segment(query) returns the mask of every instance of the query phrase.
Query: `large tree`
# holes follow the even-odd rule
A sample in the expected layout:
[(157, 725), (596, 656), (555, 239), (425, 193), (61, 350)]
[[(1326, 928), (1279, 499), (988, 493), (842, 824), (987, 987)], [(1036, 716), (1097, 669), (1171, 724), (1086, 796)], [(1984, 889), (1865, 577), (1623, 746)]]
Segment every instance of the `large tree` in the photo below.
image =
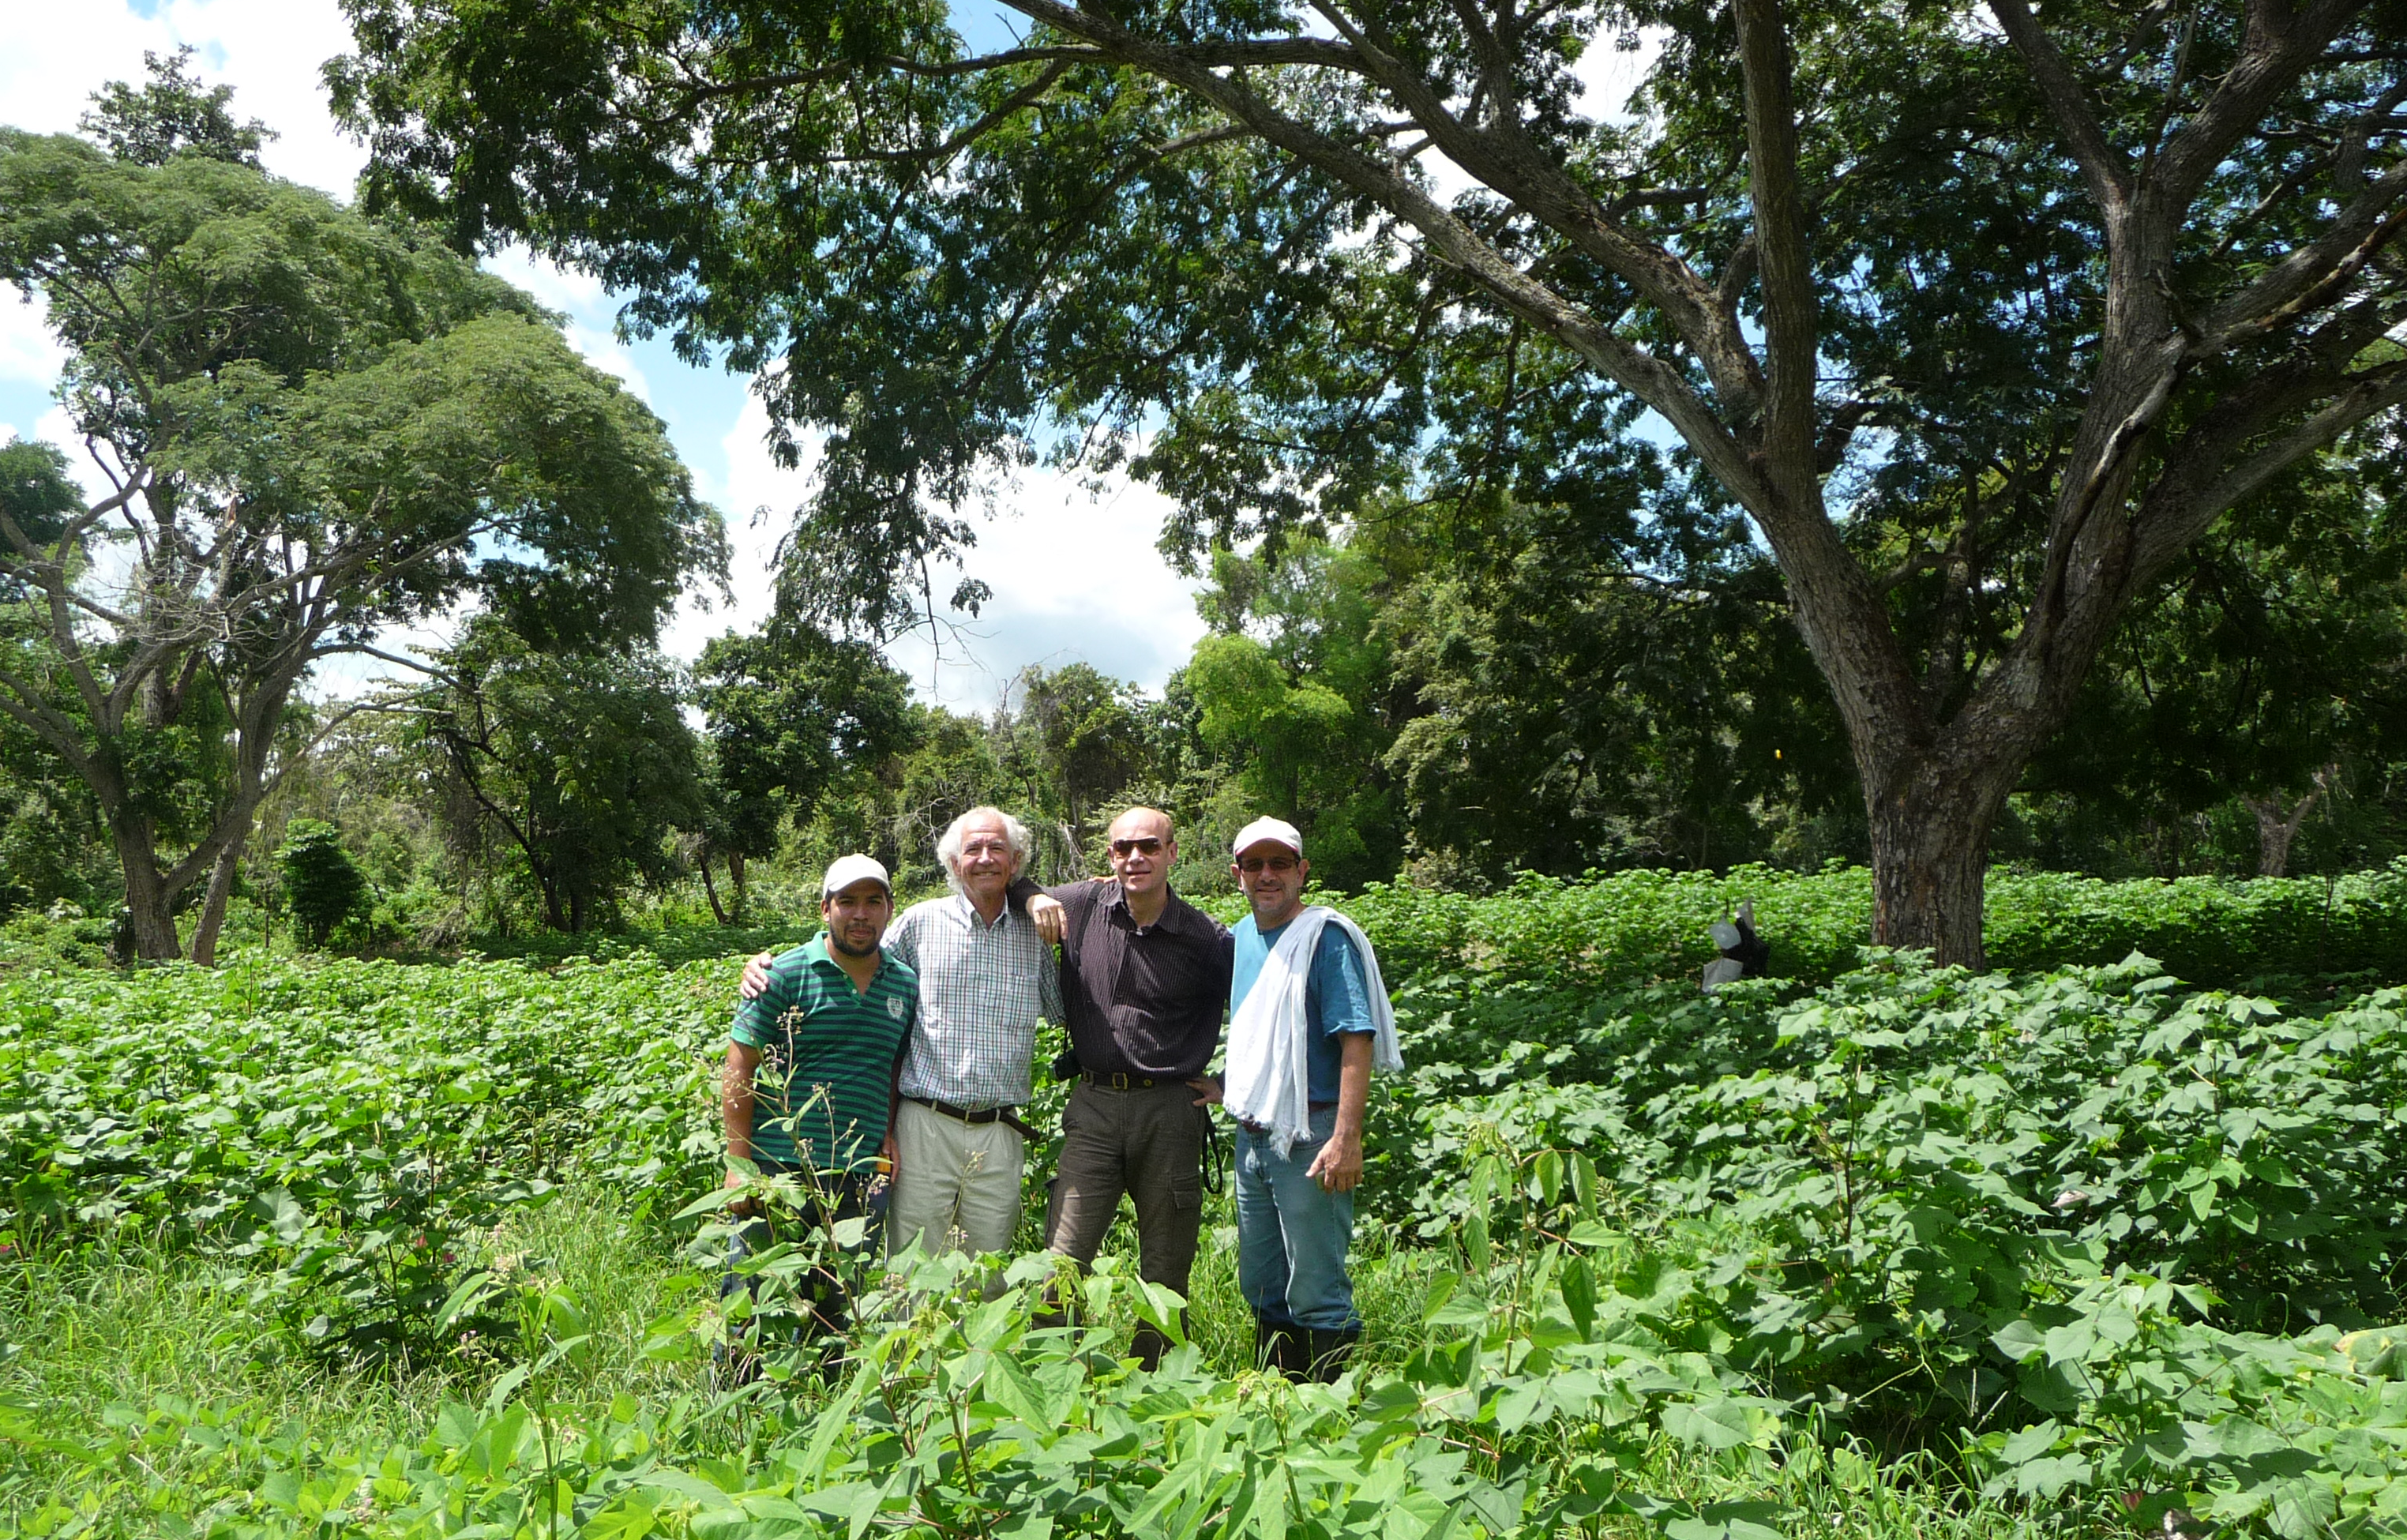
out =
[[(1180, 504), (1172, 539), (1228, 538), (1346, 516), (1381, 487), (1431, 498), (1576, 496), (1581, 465), (1645, 410), (1671, 428), (1705, 496), (1743, 510), (1781, 567), (1792, 613), (1844, 721), (1871, 824), (1878, 938), (1977, 962), (1987, 833), (2031, 755), (2058, 730), (2127, 605), (2226, 511), (2321, 446), (2407, 400), (2398, 231), (2407, 219), (2407, 2), (2391, 0), (2029, 0), (1549, 4), (1507, 0), (1004, 1), (1030, 24), (1015, 45), (973, 54), (935, 0), (836, 0), (800, 7), (723, 0), (349, 0), (361, 52), (334, 67), (339, 107), (373, 134), (372, 196), (444, 219), (470, 249), (514, 234), (634, 293), (631, 318), (756, 368), (779, 422), (828, 430), (810, 549), (826, 554), (802, 596), (874, 626), (905, 616), (983, 476), (1048, 434), (1103, 460), (1125, 450)], [(1574, 69), (1603, 34), (1661, 45), (1634, 124), (1585, 110)]]
[(0, 278), (41, 301), (69, 357), (60, 395), (107, 493), (27, 520), (0, 506), (0, 707), (89, 786), (116, 844), (138, 954), (176, 957), (178, 898), (206, 875), (210, 885), (192, 952), (207, 962), (253, 817), (276, 773), (278, 725), (310, 671), (337, 655), (381, 656), (380, 634), (475, 601), (548, 638), (648, 638), (688, 571), (724, 562), (717, 515), (696, 500), (656, 418), (576, 354), (534, 302), (408, 226), (374, 220), (244, 164), (258, 134), (232, 126), (221, 94), (176, 104), (196, 88), (157, 62), (152, 89), (105, 94), (95, 122), (114, 152), (77, 138), (0, 131)]

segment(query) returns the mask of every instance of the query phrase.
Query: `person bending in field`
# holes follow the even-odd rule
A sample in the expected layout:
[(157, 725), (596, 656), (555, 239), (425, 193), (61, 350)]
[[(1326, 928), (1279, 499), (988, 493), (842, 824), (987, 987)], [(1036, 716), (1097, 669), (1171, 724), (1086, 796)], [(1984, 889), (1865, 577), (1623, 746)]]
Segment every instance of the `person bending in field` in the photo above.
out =
[[(917, 1011), (918, 980), (908, 964), (882, 955), (880, 941), (893, 912), (890, 884), (883, 864), (865, 855), (847, 855), (830, 865), (822, 881), (821, 934), (771, 961), (758, 994), (740, 1002), (725, 1061), (721, 1099), (731, 1189), (747, 1180), (736, 1162), (748, 1162), (764, 1175), (794, 1175), (810, 1195), (811, 1219), (824, 1229), (854, 1217), (869, 1219), (872, 1233), (852, 1252), (870, 1248), (886, 1195), (879, 1162), (892, 1161), (891, 1117), (896, 1076)], [(840, 1333), (847, 1320), (845, 1286), (833, 1273), (820, 1268), (804, 1283), (813, 1335)], [(740, 1262), (771, 1238), (765, 1219), (753, 1218), (731, 1237), (731, 1263)], [(745, 1283), (732, 1272), (722, 1284), (722, 1298)]]
[(1360, 928), (1332, 908), (1302, 903), (1309, 867), (1297, 829), (1265, 817), (1247, 826), (1234, 840), (1232, 872), (1252, 910), (1234, 929), (1224, 1103), (1238, 1124), (1235, 1192), (1240, 1290), (1257, 1318), (1257, 1361), (1296, 1378), (1336, 1379), (1361, 1333), (1346, 1264), (1353, 1226), (1353, 1194), (1363, 1171), (1362, 1134), (1370, 1075), (1403, 1068), (1389, 1005), (1374, 952)]
[[(1016, 1113), (1032, 1096), (1032, 1069), (1039, 1018), (1062, 1020), (1060, 981), (1049, 943), (1029, 916), (1005, 900), (1031, 850), (1028, 831), (1019, 820), (995, 807), (980, 806), (956, 819), (935, 845), (953, 893), (905, 909), (884, 936), (886, 955), (907, 965), (918, 978), (918, 1011), (900, 1074), (892, 1194), (886, 1227), (890, 1255), (917, 1244), (932, 1254), (953, 1248), (992, 1254), (1009, 1250), (1019, 1223), (1026, 1144), (1032, 1133)], [(740, 988), (748, 1000), (767, 983), (768, 953), (748, 962)]]

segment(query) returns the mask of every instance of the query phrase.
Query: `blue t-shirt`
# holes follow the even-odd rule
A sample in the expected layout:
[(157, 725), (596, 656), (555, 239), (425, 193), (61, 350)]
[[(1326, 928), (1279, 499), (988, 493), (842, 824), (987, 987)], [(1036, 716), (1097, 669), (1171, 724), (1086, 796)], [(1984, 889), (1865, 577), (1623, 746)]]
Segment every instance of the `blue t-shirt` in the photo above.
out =
[[(1306, 986), (1308, 1100), (1314, 1104), (1334, 1103), (1338, 1098), (1342, 1061), (1342, 1035), (1374, 1032), (1366, 976), (1349, 934), (1338, 923), (1326, 923), (1317, 943)], [(1254, 918), (1248, 914), (1232, 928), (1234, 949), (1230, 1007), (1232, 1016), (1257, 980), (1271, 952), (1288, 927), (1283, 925), (1266, 933), (1258, 932)]]

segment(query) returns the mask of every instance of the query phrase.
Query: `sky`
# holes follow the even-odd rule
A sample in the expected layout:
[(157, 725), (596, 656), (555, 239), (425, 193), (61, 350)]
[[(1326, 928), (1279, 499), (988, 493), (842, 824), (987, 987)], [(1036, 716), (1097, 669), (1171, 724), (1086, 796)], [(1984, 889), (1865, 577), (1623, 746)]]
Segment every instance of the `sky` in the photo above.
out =
[[(994, 592), (980, 616), (950, 627), (938, 647), (923, 635), (893, 643), (888, 653), (923, 699), (968, 712), (992, 708), (1022, 668), (1080, 663), (1157, 692), (1205, 631), (1193, 606), (1194, 582), (1179, 578), (1154, 547), (1168, 504), (1149, 488), (1113, 477), (1092, 492), (1083, 479), (1040, 469), (1021, 473), (978, 532), (967, 569)], [(280, 135), (261, 155), (270, 172), (347, 198), (365, 153), (331, 121), (319, 67), (350, 43), (335, 0), (99, 0), (47, 5), (22, 0), (0, 8), (0, 123), (38, 132), (70, 132), (103, 82), (143, 78), (143, 53), (192, 46), (202, 79), (234, 85), (236, 116), (263, 119)], [(661, 417), (702, 494), (725, 514), (733, 554), (733, 605), (713, 594), (690, 595), (662, 635), (664, 649), (689, 661), (713, 635), (754, 627), (767, 614), (774, 548), (811, 488), (809, 463), (790, 471), (775, 465), (765, 448), (766, 416), (745, 378), (685, 364), (661, 340), (620, 340), (614, 329), (617, 302), (594, 280), (511, 251), (487, 264), (569, 318), (569, 339), (591, 362), (620, 378)], [(0, 290), (0, 436), (43, 437), (77, 452), (51, 394), (63, 359), (36, 308)], [(1618, 111), (1643, 60), (1599, 47), (1588, 61), (1590, 105)], [(961, 18), (964, 34), (979, 47), (1003, 41), (1003, 23), (983, 5)], [(346, 694), (384, 670), (365, 663), (320, 677), (320, 690)]]

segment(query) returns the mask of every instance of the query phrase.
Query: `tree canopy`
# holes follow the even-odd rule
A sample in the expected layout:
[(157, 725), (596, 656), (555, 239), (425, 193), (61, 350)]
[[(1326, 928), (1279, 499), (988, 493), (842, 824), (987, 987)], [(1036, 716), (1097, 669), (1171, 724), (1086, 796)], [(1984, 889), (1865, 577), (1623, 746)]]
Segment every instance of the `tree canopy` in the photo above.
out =
[(437, 764), (452, 793), (443, 803), (460, 842), (506, 842), (538, 893), (546, 924), (574, 934), (605, 916), (630, 877), (654, 882), (668, 874), (672, 831), (698, 826), (704, 814), (693, 735), (682, 720), (675, 669), (648, 649), (546, 652), (492, 618), (485, 618), (441, 654), (447, 688), (414, 715), (414, 746)]
[[(386, 628), (441, 616), (463, 602), (487, 609), (541, 646), (617, 645), (648, 638), (688, 575), (724, 569), (724, 537), (648, 411), (579, 358), (534, 302), (409, 225), (373, 219), (263, 173), (214, 139), (225, 104), (164, 68), (148, 92), (105, 93), (96, 118), (121, 155), (77, 138), (0, 130), (0, 278), (40, 301), (69, 355), (59, 393), (107, 495), (60, 506), (58, 465), (13, 449), (0, 539), (0, 580), (12, 592), (0, 655), (0, 708), (90, 786), (117, 845), (140, 954), (175, 956), (174, 901), (206, 872), (215, 915), (271, 774), (285, 708), (316, 664), (341, 654), (389, 656), (377, 644)], [(194, 954), (207, 956), (215, 921), (205, 918)]]
[[(985, 479), (1048, 441), (1098, 464), (1124, 456), (1178, 500), (1175, 545), (1317, 526), (1398, 492), (1423, 506), (1572, 502), (1649, 460), (1623, 432), (1647, 411), (1678, 435), (1675, 459), (1702, 506), (1745, 517), (1779, 563), (1794, 620), (1834, 700), (1867, 802), (1884, 938), (1976, 961), (1987, 834), (2030, 758), (2058, 730), (2126, 606), (2212, 523), (2313, 452), (2407, 399), (2397, 234), (2406, 190), (2402, 0), (2255, 0), (2227, 6), (1812, 3), (1124, 5), (1007, 0), (1029, 28), (1018, 45), (976, 55), (926, 0), (851, 0), (805, 9), (680, 0), (485, 7), (348, 0), (361, 48), (333, 68), (339, 110), (372, 134), (371, 200), (443, 221), (464, 249), (515, 235), (634, 293), (630, 318), (756, 368), (780, 424), (828, 433), (810, 547), (826, 554), (790, 591), (815, 613), (886, 629), (929, 600), (929, 560), (959, 550)], [(1660, 42), (1634, 122), (1601, 118), (1580, 102), (1576, 61), (1615, 36)]]
[(693, 699), (703, 711), (711, 755), (707, 836), (699, 854), (705, 877), (713, 856), (728, 860), (739, 915), (746, 905), (745, 863), (776, 853), (786, 820), (807, 821), (843, 774), (895, 753), (915, 735), (907, 683), (871, 646), (856, 641), (837, 641), (806, 625), (784, 625), (750, 636), (730, 633), (706, 644), (694, 668)]

